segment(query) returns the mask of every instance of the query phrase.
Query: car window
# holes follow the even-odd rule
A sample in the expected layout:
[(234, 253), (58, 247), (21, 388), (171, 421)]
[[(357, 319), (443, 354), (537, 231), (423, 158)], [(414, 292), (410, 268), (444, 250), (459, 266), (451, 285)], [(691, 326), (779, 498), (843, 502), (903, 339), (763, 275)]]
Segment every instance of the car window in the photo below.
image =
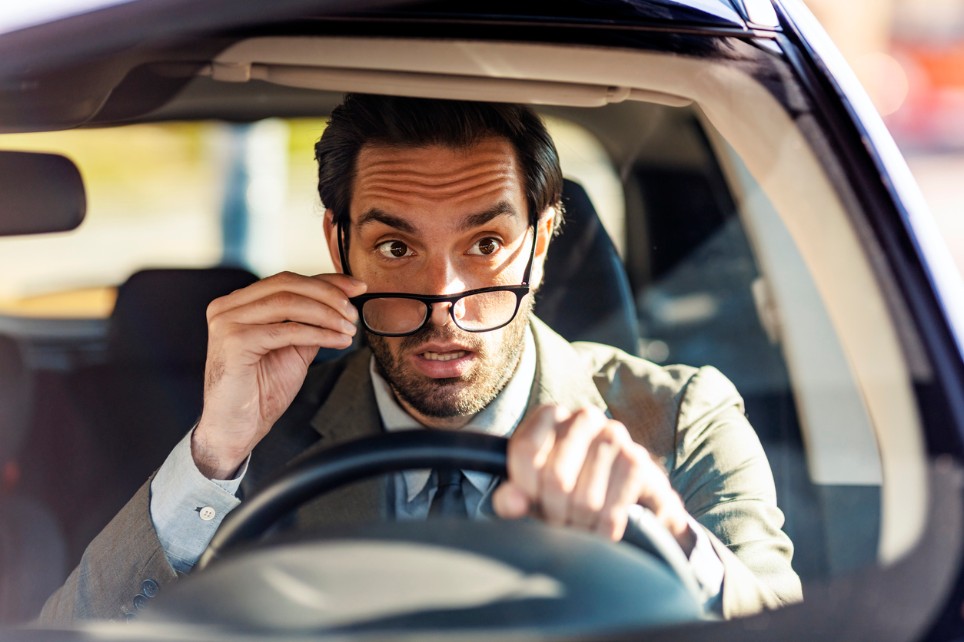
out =
[[(333, 270), (322, 230), (323, 209), (317, 195), (313, 146), (326, 126), (324, 117), (313, 119), (270, 119), (244, 125), (213, 122), (181, 122), (74, 131), (0, 136), (0, 149), (57, 152), (73, 160), (82, 171), (88, 198), (88, 212), (82, 226), (71, 233), (0, 239), (0, 268), (7, 276), (0, 285), (0, 312), (38, 316), (108, 317), (114, 302), (114, 288), (139, 269), (167, 267), (205, 267), (217, 264), (241, 265), (263, 276), (286, 270), (309, 274)], [(571, 121), (550, 117), (548, 125), (560, 151), (566, 173), (585, 188), (599, 208), (601, 219), (620, 248), (624, 223), (622, 187), (599, 141)]]

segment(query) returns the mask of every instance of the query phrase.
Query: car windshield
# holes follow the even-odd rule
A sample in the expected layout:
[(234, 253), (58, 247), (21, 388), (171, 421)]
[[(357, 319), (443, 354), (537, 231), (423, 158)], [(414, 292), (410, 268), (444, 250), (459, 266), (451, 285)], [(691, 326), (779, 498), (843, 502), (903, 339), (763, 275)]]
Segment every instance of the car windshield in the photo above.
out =
[[(914, 333), (896, 321), (905, 312), (874, 257), (881, 250), (867, 230), (868, 210), (828, 125), (777, 39), (652, 33), (610, 49), (594, 43), (525, 42), (419, 36), (418, 42), (362, 34), (347, 36), (239, 36), (205, 65), (163, 63), (134, 71), (179, 78), (167, 103), (130, 119), (143, 122), (94, 124), (74, 130), (1, 134), (0, 149), (51, 152), (67, 156), (79, 166), (88, 194), (87, 220), (74, 232), (0, 239), (0, 333), (15, 343), (29, 387), (10, 394), (26, 411), (5, 427), (4, 487), (29, 501), (38, 546), (32, 592), (16, 605), (0, 602), (7, 624), (30, 618), (79, 562), (86, 547), (194, 425), (202, 409), (206, 339), (205, 309), (209, 300), (281, 271), (314, 276), (336, 270), (325, 234), (325, 207), (319, 199), (314, 147), (345, 91), (530, 103), (545, 122), (560, 154), (567, 220), (549, 246), (545, 280), (535, 297), (535, 315), (567, 339), (611, 344), (656, 366), (712, 366), (733, 383), (772, 472), (784, 532), (793, 543), (792, 567), (807, 590), (903, 557), (919, 540), (927, 522), (927, 465), (907, 343)], [(585, 248), (594, 223), (608, 243)], [(337, 360), (342, 351), (322, 348), (315, 362)], [(615, 261), (619, 280), (597, 270)], [(111, 109), (124, 114), (123, 89)]]

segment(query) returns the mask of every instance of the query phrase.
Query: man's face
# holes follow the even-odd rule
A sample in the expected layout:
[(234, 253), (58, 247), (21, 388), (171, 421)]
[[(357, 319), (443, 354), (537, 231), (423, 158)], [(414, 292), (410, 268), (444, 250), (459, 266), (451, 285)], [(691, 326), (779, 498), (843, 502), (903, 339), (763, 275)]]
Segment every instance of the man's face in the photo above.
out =
[[(437, 146), (412, 148), (364, 147), (359, 155), (351, 205), (349, 260), (353, 275), (367, 283), (369, 292), (402, 292), (429, 295), (449, 295), (493, 285), (519, 285), (532, 248), (534, 233), (537, 237), (531, 282), (538, 284), (551, 228), (551, 216), (542, 217), (536, 231), (530, 228), (521, 173), (511, 143), (494, 137), (464, 150)], [(526, 296), (515, 318), (505, 328), (476, 334), (461, 330), (452, 322), (448, 304), (434, 304), (430, 322), (417, 334), (403, 338), (368, 335), (378, 366), (407, 410), (428, 425), (458, 427), (493, 400), (509, 380), (518, 364), (533, 296)], [(328, 229), (332, 256), (337, 256), (334, 230)]]

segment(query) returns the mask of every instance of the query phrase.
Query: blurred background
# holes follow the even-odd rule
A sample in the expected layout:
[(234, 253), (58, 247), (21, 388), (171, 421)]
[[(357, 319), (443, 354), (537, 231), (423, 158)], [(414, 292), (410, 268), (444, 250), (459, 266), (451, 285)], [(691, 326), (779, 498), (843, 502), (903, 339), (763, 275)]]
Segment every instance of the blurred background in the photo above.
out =
[(806, 0), (808, 5), (822, 23), (866, 88), (905, 156), (945, 236), (960, 270), (964, 273), (964, 0)]

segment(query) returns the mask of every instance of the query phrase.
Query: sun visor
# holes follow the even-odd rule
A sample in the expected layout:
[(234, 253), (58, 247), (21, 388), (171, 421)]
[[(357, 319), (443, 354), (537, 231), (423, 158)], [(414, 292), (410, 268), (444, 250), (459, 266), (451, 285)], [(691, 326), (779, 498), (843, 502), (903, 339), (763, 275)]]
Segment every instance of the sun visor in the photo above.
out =
[(0, 151), (0, 236), (38, 234), (73, 230), (83, 221), (86, 211), (86, 196), (84, 186), (79, 170), (71, 160), (60, 155), (26, 152)]

